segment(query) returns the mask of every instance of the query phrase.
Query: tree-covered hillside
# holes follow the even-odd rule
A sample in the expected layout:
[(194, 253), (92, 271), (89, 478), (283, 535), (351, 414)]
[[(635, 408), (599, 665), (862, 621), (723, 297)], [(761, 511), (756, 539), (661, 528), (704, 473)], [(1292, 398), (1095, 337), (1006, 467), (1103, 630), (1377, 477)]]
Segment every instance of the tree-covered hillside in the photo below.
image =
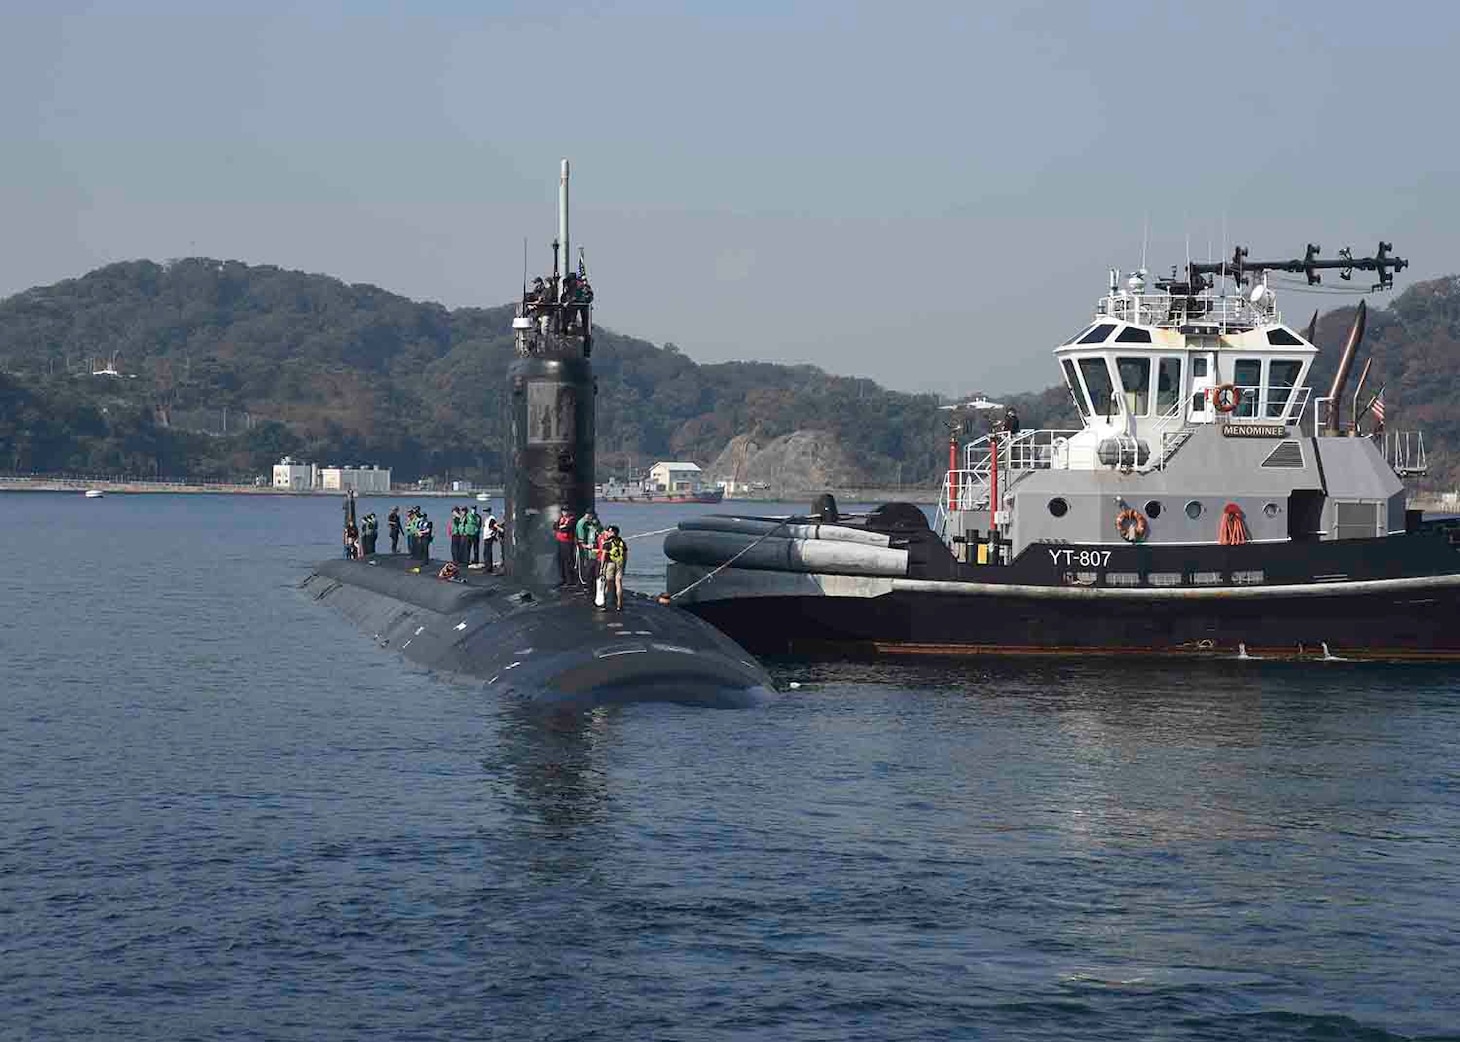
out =
[[(365, 286), (278, 268), (196, 258), (161, 265), (147, 261), (123, 263), (0, 301), (0, 471), (101, 473), (248, 480), (286, 452), (323, 462), (391, 465), (398, 481), (430, 476), (496, 480), (503, 470), (501, 396), (512, 349), (509, 307), (448, 309)], [(600, 329), (596, 336), (600, 475), (626, 474), (663, 457), (712, 462), (735, 435), (748, 434), (761, 444), (799, 430), (829, 432), (869, 483), (931, 484), (941, 478), (947, 418), (935, 396), (890, 392), (865, 379), (834, 376), (814, 367), (750, 362), (699, 365), (676, 349)], [(1385, 385), (1391, 427), (1422, 427), (1432, 451), (1436, 484), (1453, 485), (1460, 437), (1460, 277), (1415, 284), (1371, 314), (1365, 349), (1375, 356), (1369, 387)], [(1061, 387), (1013, 397), (1026, 427), (1075, 425), (1069, 398)], [(1324, 347), (1312, 383), (1326, 388), (1353, 311), (1346, 308), (1323, 316), (1317, 340)], [(113, 361), (121, 377), (92, 376), (93, 360)]]
[[(1366, 358), (1372, 354), (1373, 363), (1360, 406), (1366, 405), (1373, 393), (1383, 387), (1387, 424), (1390, 430), (1422, 431), (1430, 456), (1431, 474), (1422, 484), (1437, 488), (1454, 488), (1460, 476), (1460, 382), (1460, 275), (1413, 284), (1395, 296), (1386, 308), (1369, 310), (1365, 335), (1344, 398), (1344, 419), (1349, 420), (1355, 383)], [(1354, 317), (1355, 307), (1346, 307), (1321, 315), (1316, 340), (1323, 349), (1310, 377), (1316, 393), (1326, 393), (1339, 359), (1341, 348)]]
[[(0, 470), (125, 472), (143, 475), (244, 478), (259, 473), (286, 451), (324, 462), (372, 462), (393, 467), (399, 481), (427, 475), (496, 478), (502, 470), (501, 392), (512, 351), (509, 307), (449, 309), (317, 275), (201, 258), (160, 265), (146, 261), (117, 264), (0, 303)], [(753, 433), (766, 440), (800, 429), (829, 430), (864, 468), (867, 481), (887, 480), (900, 460), (905, 483), (937, 479), (944, 419), (935, 396), (889, 392), (864, 379), (833, 376), (813, 367), (744, 362), (700, 366), (676, 350), (600, 329), (594, 359), (599, 385), (599, 472), (619, 474), (667, 456), (710, 462), (736, 433)], [(123, 378), (92, 376), (92, 359), (113, 360)], [(232, 420), (227, 437), (221, 433), (225, 409)]]

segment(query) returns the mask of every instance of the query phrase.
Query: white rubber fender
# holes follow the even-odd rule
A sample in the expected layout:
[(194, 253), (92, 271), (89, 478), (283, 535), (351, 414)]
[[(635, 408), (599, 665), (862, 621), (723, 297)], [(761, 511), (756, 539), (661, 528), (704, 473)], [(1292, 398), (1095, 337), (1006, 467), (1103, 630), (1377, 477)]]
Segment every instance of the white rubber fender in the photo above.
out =
[(678, 530), (667, 535), (663, 551), (672, 560), (680, 563), (713, 566), (721, 565), (745, 551), (731, 567), (739, 569), (804, 572), (825, 572), (834, 574), (899, 577), (907, 575), (908, 551), (834, 540), (785, 538), (712, 531)]

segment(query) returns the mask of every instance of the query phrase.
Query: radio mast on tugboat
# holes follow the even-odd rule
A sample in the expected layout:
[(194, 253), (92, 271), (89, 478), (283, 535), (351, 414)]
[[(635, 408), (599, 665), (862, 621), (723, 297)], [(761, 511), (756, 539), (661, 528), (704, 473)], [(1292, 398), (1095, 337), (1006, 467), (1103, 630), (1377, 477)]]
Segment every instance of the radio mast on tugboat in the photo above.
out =
[(1144, 268), (1123, 279), (1114, 268), (1090, 323), (1053, 352), (1082, 424), (1078, 430), (1018, 430), (1017, 421), (962, 441), (943, 483), (934, 524), (910, 504), (887, 504), (862, 518), (759, 519), (710, 517), (684, 523), (666, 542), (669, 590), (683, 603), (757, 652), (797, 654), (936, 654), (1006, 651), (1231, 654), (1243, 648), (1299, 657), (1335, 651), (1353, 657), (1460, 657), (1460, 556), (1455, 529), (1408, 509), (1402, 475), (1424, 472), (1423, 440), (1417, 433), (1384, 432), (1378, 394), (1343, 415), (1344, 392), (1365, 328), (1361, 303), (1331, 387), (1316, 398), (1306, 380), (1316, 354), (1313, 322), (1301, 334), (1282, 320), (1269, 273), (1298, 272), (1314, 285), (1325, 271), (1375, 273), (1374, 290), (1387, 289), (1407, 263), (1382, 241), (1373, 256), (1321, 259), (1314, 244), (1298, 259), (1254, 262), (1240, 246), (1228, 263), (1194, 263), (1151, 286)]

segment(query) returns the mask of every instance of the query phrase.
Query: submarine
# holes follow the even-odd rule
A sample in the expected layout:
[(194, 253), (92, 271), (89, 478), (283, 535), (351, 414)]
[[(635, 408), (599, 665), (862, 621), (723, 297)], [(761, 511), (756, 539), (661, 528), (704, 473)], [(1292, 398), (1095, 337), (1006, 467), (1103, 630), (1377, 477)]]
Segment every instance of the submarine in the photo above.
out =
[[(509, 367), (505, 399), (511, 447), (506, 485), (506, 533), (501, 574), (446, 568), (402, 554), (376, 553), (319, 563), (301, 585), (310, 596), (343, 614), (378, 643), (429, 669), (481, 679), (489, 690), (547, 705), (571, 708), (650, 701), (728, 708), (759, 704), (773, 693), (772, 682), (758, 661), (730, 638), (689, 612), (625, 590), (622, 612), (597, 609), (589, 592), (576, 584), (560, 587), (553, 525), (564, 511), (577, 517), (594, 506), (596, 387), (591, 364), (592, 338), (591, 299), (581, 258), (576, 275), (569, 273), (569, 162), (561, 161), (558, 238), (554, 240), (552, 273), (540, 290), (524, 291), (513, 322), (516, 357)], [(354, 498), (346, 494), (346, 519), (353, 519)]]

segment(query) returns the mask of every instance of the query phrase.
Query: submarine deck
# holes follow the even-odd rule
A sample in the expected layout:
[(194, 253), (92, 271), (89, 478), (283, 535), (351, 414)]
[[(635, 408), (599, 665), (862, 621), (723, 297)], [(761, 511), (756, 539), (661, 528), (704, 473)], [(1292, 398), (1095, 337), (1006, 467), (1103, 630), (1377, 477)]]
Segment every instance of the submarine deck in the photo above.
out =
[(710, 704), (743, 704), (750, 693), (769, 690), (772, 684), (759, 663), (732, 640), (692, 614), (625, 591), (623, 612), (597, 610), (588, 591), (576, 586), (557, 589), (528, 588), (508, 576), (477, 571), (451, 581), (437, 578), (442, 562), (422, 564), (403, 555), (377, 555), (359, 560), (333, 559), (319, 563), (303, 586), (319, 600), (332, 604), (385, 647), (391, 647), (427, 667), (482, 677), (491, 685), (503, 684), (572, 698), (633, 688), (639, 698), (651, 687), (664, 700)]

